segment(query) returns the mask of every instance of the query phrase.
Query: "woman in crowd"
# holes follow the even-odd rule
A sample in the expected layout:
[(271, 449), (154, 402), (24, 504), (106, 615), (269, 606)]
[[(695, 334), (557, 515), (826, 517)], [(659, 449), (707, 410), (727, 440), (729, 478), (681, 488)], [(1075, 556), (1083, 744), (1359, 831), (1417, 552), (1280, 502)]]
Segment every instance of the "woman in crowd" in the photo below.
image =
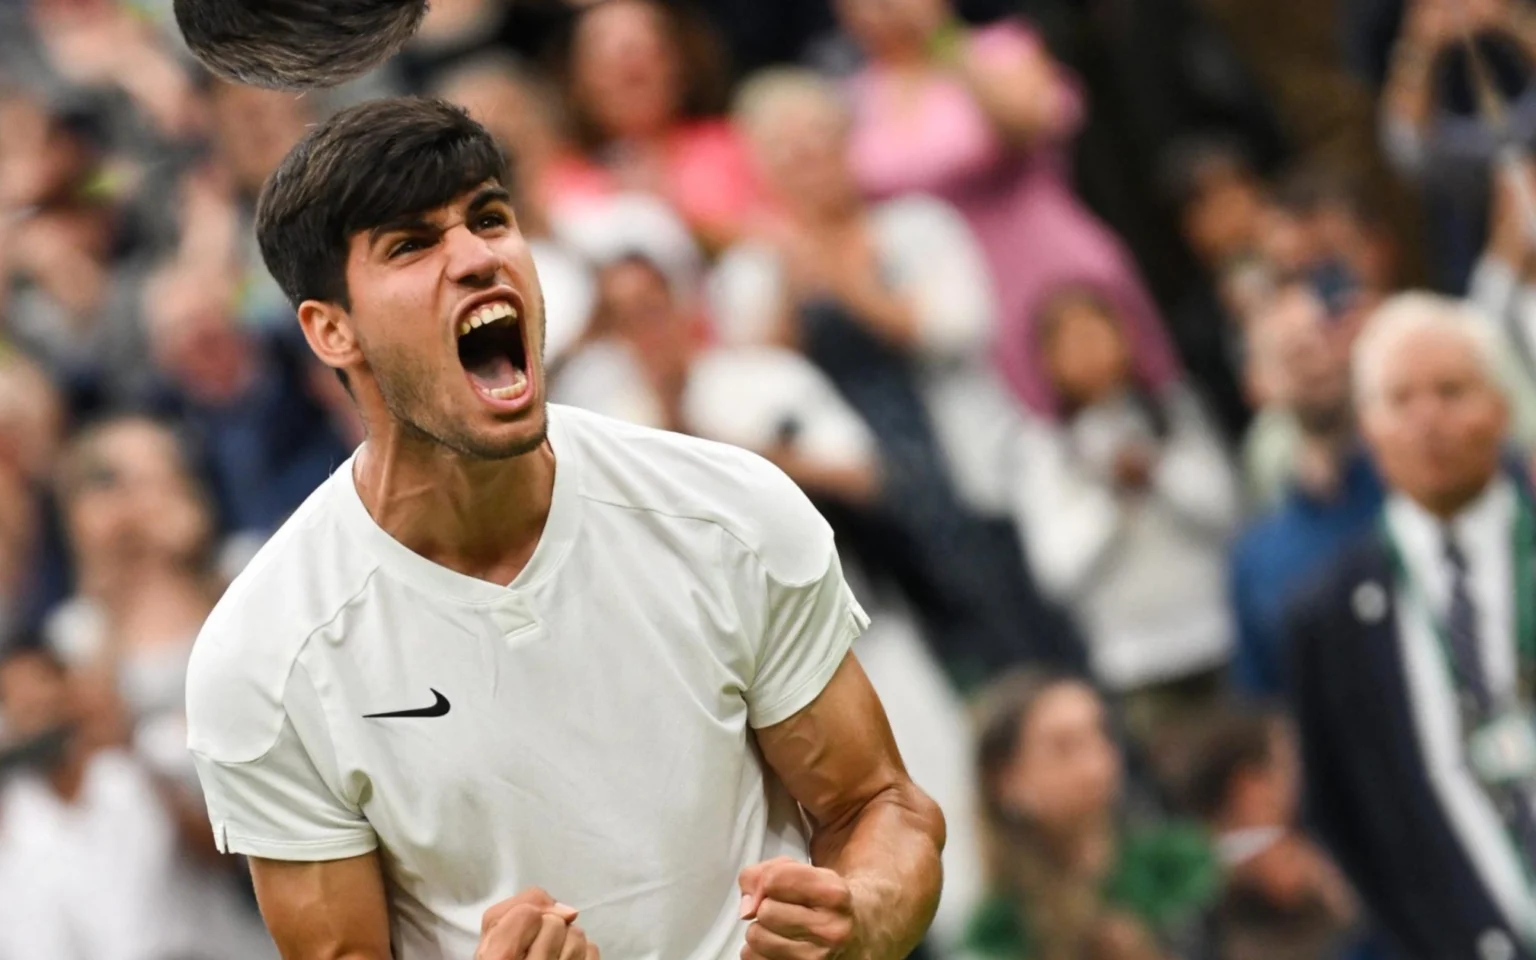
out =
[(839, 0), (840, 19), (870, 59), (851, 84), (856, 119), (850, 143), (853, 167), (865, 192), (879, 198), (914, 192), (932, 193), (956, 205), (978, 237), (997, 285), (1000, 306), (998, 356), (1010, 385), (1032, 410), (1051, 411), (1055, 401), (1032, 359), (1036, 339), (1028, 332), (1044, 295), (1068, 282), (1092, 283), (1126, 316), (1133, 355), (1144, 378), (1158, 386), (1175, 377), (1177, 363), (1156, 311), (1119, 239), (1076, 198), (1069, 180), (1069, 146), (1084, 118), (1081, 94), (1032, 31), (1015, 21), (972, 31), (958, 25), (944, 0)]
[(1226, 542), (1239, 517), (1237, 482), (1219, 438), (1192, 395), (1176, 385), (1158, 387), (1137, 376), (1123, 324), (1108, 302), (1088, 290), (1061, 291), (1043, 309), (1037, 331), (1043, 376), (1060, 399), (1060, 416), (1033, 423), (1019, 450), (1020, 481), (1014, 488), (1023, 538), (1042, 588), (1075, 611), (1085, 632), (1095, 676), (1113, 692), (1132, 694), (1127, 717), (1138, 739), (1160, 752), (1174, 715), (1220, 692), (1221, 670), (1230, 652), (1233, 629), (1223, 588)]
[(967, 940), (968, 953), (984, 960), (1165, 960), (1189, 946), (1218, 884), (1215, 861), (1204, 834), (1195, 828), (1172, 824), (1141, 831), (1121, 824), (1120, 809), (1122, 756), (1107, 731), (1106, 708), (1096, 693), (1083, 682), (1028, 672), (1008, 675), (988, 690), (982, 700), (978, 755), (991, 898), (974, 917)]
[(113, 685), (125, 705), (132, 734), (144, 758), (160, 772), (185, 779), (190, 797), (198, 797), (186, 750), (183, 718), (185, 675), (193, 641), (223, 586), (214, 572), (214, 526), (210, 507), (173, 432), (155, 422), (126, 416), (86, 429), (71, 443), (60, 466), (59, 495), (76, 576), (76, 595), (56, 610), (46, 624), (47, 642), (63, 661), (80, 669), (83, 676)]
[(564, 160), (548, 171), (546, 182), (552, 213), (557, 221), (617, 192), (639, 191), (658, 194), (676, 208), (706, 247), (714, 250), (734, 240), (759, 206), (759, 189), (741, 143), (727, 122), (709, 117), (724, 105), (725, 80), (719, 47), (707, 28), (659, 0), (612, 0), (587, 8), (576, 25), (564, 66), (567, 94), (576, 131), (587, 152), (585, 158)]

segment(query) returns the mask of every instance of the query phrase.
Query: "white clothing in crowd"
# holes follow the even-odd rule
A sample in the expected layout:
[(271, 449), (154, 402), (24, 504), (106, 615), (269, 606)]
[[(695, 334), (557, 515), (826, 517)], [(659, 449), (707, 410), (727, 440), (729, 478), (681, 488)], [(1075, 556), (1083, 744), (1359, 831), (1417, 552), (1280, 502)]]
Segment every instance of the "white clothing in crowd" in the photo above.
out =
[[(1007, 451), (1022, 424), (1016, 404), (992, 366), (989, 354), (995, 327), (995, 301), (985, 258), (963, 219), (947, 204), (929, 197), (909, 196), (872, 206), (869, 217), (875, 251), (885, 280), (915, 304), (920, 333), (914, 368), (926, 408), (948, 461), (950, 476), (971, 507), (998, 516), (1009, 509)], [(761, 342), (771, 336), (785, 292), (784, 269), (777, 252), (765, 243), (748, 241), (727, 250), (709, 281), (709, 300), (723, 339), (735, 343)]]
[(233, 874), (216, 872), (188, 857), (158, 785), (133, 756), (110, 750), (94, 756), (88, 763), (79, 795), (66, 804), (44, 779), (30, 775), (12, 777), (0, 794), (0, 960), (266, 960), (277, 956), (252, 904), (240, 892)]
[[(1218, 437), (1193, 397), (1176, 391), (1165, 399), (1168, 435), (1157, 440), (1148, 411), (1127, 397), (1101, 404), (1062, 424), (1033, 421), (1019, 448), (1019, 481), (1014, 490), (1022, 537), (1041, 589), (1068, 606), (1085, 632), (1095, 673), (1111, 690), (1128, 691), (1220, 666), (1228, 657), (1235, 629), (1224, 592), (1227, 541), (1239, 518), (1238, 485)], [(1129, 442), (1157, 450), (1148, 490), (1118, 490), (1112, 473), (1116, 452)]]

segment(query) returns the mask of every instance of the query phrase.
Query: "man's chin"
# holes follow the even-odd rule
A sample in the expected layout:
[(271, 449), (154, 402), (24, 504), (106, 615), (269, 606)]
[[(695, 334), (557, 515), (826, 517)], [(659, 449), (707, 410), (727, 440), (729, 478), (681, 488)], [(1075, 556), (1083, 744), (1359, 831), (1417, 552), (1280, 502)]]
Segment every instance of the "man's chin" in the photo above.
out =
[(547, 438), (548, 419), (546, 402), (541, 399), (531, 408), (521, 412), (514, 421), (498, 423), (493, 427), (449, 439), (441, 439), (444, 445), (471, 459), (490, 461), (512, 459), (534, 451), (541, 447)]

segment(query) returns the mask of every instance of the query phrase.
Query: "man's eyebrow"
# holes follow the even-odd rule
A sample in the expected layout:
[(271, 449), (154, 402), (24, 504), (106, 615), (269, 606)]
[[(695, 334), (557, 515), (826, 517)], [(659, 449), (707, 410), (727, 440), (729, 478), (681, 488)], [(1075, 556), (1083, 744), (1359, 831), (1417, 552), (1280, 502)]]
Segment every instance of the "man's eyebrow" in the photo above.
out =
[(507, 189), (499, 185), (491, 185), (479, 190), (469, 202), (467, 209), (471, 211), (477, 210), (496, 202), (511, 203), (511, 195)]
[(436, 225), (419, 215), (410, 215), (389, 220), (370, 229), (368, 233), (370, 246), (377, 243), (385, 235), (396, 232), (405, 232), (428, 231), (436, 229)]

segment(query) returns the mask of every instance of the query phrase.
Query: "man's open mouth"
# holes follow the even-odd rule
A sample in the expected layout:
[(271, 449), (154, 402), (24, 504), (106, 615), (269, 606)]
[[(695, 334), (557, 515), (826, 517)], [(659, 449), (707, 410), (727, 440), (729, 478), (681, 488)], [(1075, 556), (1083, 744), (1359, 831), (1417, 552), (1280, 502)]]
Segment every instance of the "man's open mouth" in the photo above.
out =
[(458, 354), (462, 365), (477, 390), (489, 398), (502, 401), (514, 401), (528, 390), (529, 379), (526, 349), (519, 308), (512, 300), (496, 300), (479, 306), (460, 320), (457, 335)]

